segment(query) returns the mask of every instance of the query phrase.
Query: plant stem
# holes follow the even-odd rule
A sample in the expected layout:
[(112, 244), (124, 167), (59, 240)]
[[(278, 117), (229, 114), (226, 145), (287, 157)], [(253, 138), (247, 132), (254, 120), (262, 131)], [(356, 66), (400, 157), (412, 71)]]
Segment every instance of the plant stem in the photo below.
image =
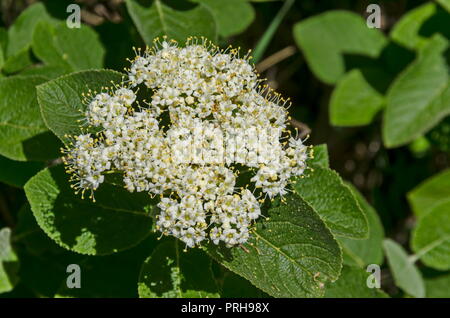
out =
[(275, 33), (283, 19), (295, 1), (296, 0), (286, 0), (281, 8), (259, 41), (254, 49), (253, 56), (253, 63), (258, 63), (264, 54)]

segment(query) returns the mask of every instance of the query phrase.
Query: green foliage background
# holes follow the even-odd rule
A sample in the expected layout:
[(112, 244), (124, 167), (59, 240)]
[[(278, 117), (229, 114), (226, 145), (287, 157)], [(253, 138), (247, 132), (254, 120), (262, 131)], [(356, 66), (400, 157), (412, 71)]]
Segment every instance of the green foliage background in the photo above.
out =
[[(367, 5), (375, 1), (251, 0), (136, 0), (75, 1), (82, 7), (82, 28), (70, 29), (65, 26), (67, 0), (26, 1), (0, 0), (0, 297), (450, 297), (450, 98), (449, 77), (450, 1), (376, 1), (381, 7), (381, 29), (371, 29), (366, 26)], [(65, 135), (79, 133), (81, 93), (100, 88), (120, 79), (127, 59), (133, 57), (133, 47), (143, 47), (162, 34), (183, 42), (189, 36), (205, 36), (220, 45), (253, 49), (253, 62), (271, 87), (292, 99), (292, 124), (310, 136), (308, 143), (314, 145), (315, 157), (308, 164), (314, 169), (304, 178), (296, 180), (286, 203), (276, 202), (264, 205), (264, 214), (270, 217), (258, 221), (249, 244), (231, 249), (209, 245), (183, 253), (184, 245), (172, 238), (159, 239), (152, 227), (156, 202), (144, 194), (130, 194), (110, 179), (96, 194), (97, 203), (82, 199), (70, 188), (61, 163), (59, 148), (67, 141)], [(71, 289), (66, 286), (68, 264), (79, 264), (82, 270), (82, 289)], [(381, 266), (381, 289), (367, 288), (367, 267), (370, 263)]]

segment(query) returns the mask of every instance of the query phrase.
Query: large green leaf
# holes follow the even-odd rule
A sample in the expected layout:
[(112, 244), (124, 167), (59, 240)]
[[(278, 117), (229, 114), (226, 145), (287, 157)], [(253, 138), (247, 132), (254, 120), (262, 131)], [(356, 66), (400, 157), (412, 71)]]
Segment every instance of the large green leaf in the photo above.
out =
[(333, 283), (327, 284), (325, 295), (326, 298), (384, 298), (388, 297), (386, 293), (379, 289), (375, 288), (369, 288), (367, 284), (367, 280), (370, 274), (370, 273), (361, 268), (349, 266), (344, 266), (341, 275), (337, 281)]
[(31, 45), (33, 31), (35, 27), (39, 21), (46, 21), (53, 22), (55, 21), (47, 12), (43, 3), (37, 3), (32, 5), (22, 12), (21, 14), (15, 21), (8, 31), (8, 37), (9, 39), (7, 47), (7, 56), (9, 57), (14, 55), (27, 48)]
[(384, 238), (384, 230), (382, 224), (376, 211), (365, 199), (356, 188), (349, 184), (347, 184), (352, 191), (368, 221), (369, 229), (369, 235), (367, 239), (358, 240), (340, 237), (337, 237), (338, 242), (340, 243), (343, 250), (344, 260), (344, 264), (355, 265), (362, 267), (371, 264), (376, 264), (381, 265), (383, 261), (383, 255), (382, 242)]
[(426, 180), (411, 191), (408, 195), (408, 199), (411, 206), (416, 216), (420, 218), (427, 214), (434, 206), (443, 202), (450, 200), (450, 169), (447, 169), (436, 175)]
[(46, 10), (44, 4), (40, 3), (35, 3), (24, 10), (9, 29), (7, 35), (8, 38), (6, 50), (6, 61), (3, 70), (8, 73), (14, 73), (32, 64), (29, 50), (31, 45), (33, 31), (39, 21), (47, 21), (54, 24), (57, 20), (51, 17)]
[(4, 49), (1, 42), (0, 43), (0, 72), (3, 67), (5, 60), (4, 53)]
[(205, 36), (211, 40), (215, 40), (217, 35), (215, 22), (211, 11), (201, 4), (195, 4), (184, 1), (150, 0), (146, 1), (130, 0), (126, 1), (128, 11), (141, 36), (147, 44), (151, 45), (154, 38), (165, 35), (170, 39), (174, 39), (182, 43), (190, 36)]
[(90, 27), (83, 25), (79, 28), (68, 28), (64, 22), (56, 25), (43, 21), (36, 26), (33, 36), (32, 48), (35, 55), (41, 60), (49, 65), (60, 66), (65, 68), (69, 71), (76, 71), (80, 70), (102, 68), (103, 62), (105, 51), (96, 32), (93, 31)]
[(62, 141), (68, 141), (66, 135), (79, 135), (81, 132), (80, 121), (86, 120), (84, 112), (86, 106), (83, 102), (82, 93), (87, 94), (89, 90), (100, 92), (102, 88), (112, 86), (111, 82), (121, 83), (122, 74), (117, 72), (106, 70), (99, 70), (97, 71), (84, 71), (63, 76), (51, 81), (37, 87), (37, 94), (39, 103), (45, 123)]
[(38, 64), (36, 64), (32, 66), (27, 68), (19, 73), (18, 75), (24, 76), (28, 76), (33, 75), (43, 76), (49, 79), (54, 79), (63, 75), (67, 74), (69, 71), (67, 67), (56, 65)]
[(194, 2), (200, 3), (212, 13), (217, 25), (217, 30), (220, 36), (225, 37), (231, 36), (239, 33), (245, 30), (255, 18), (255, 13), (251, 4), (249, 4), (247, 0), (228, 0), (224, 1), (210, 0), (191, 0)]
[(11, 75), (25, 69), (33, 64), (32, 55), (31, 57), (31, 52), (28, 47), (23, 49), (16, 54), (8, 58), (5, 62), (3, 66), (2, 71), (7, 74)]
[(22, 161), (27, 160), (43, 160), (56, 158), (59, 154), (59, 144), (57, 139), (49, 132), (42, 119), (36, 97), (36, 93), (35, 86), (45, 82), (46, 78), (39, 76), (17, 76), (0, 79), (0, 154), (10, 159)]
[(104, 184), (95, 193), (96, 202), (94, 203), (88, 199), (82, 199), (80, 195), (76, 195), (67, 180), (69, 176), (65, 172), (63, 167), (58, 166), (49, 169), (45, 169), (29, 180), (25, 186), (25, 192), (39, 226), (45, 231), (47, 235), (63, 247), (82, 254), (97, 255), (109, 254), (132, 247), (144, 239), (150, 233), (152, 220), (150, 215), (154, 207), (147, 193), (130, 193), (121, 187)]
[(450, 26), (450, 13), (444, 10), (445, 8), (445, 2), (441, 1), (443, 8), (434, 3), (426, 3), (418, 7), (413, 9), (404, 15), (395, 25), (390, 34), (390, 37), (397, 43), (403, 46), (414, 50), (423, 48), (428, 42), (431, 35), (439, 33), (448, 39)]
[(387, 95), (387, 105), (384, 114), (383, 137), (384, 142), (387, 147), (394, 147), (402, 145), (412, 141), (428, 131), (444, 117), (450, 113), (450, 88), (448, 84), (448, 68), (442, 53), (447, 48), (447, 41), (441, 37), (437, 35), (419, 52), (419, 57), (403, 72), (398, 77), (391, 86)]
[(187, 251), (183, 251), (184, 245), (178, 240), (172, 238), (167, 241), (159, 245), (150, 256), (146, 260), (142, 266), (138, 286), (139, 296), (145, 298), (200, 298), (219, 297), (218, 289), (213, 278), (213, 274), (211, 270), (211, 259), (202, 251), (198, 249), (190, 249)]
[(422, 262), (431, 267), (440, 270), (450, 270), (450, 199), (433, 206), (423, 217), (418, 220), (417, 227), (413, 232), (412, 241), (412, 248), (416, 254), (416, 257), (421, 259)]
[(342, 261), (341, 251), (333, 236), (320, 218), (308, 204), (297, 195), (293, 194), (286, 197), (286, 202), (276, 207), (272, 207), (268, 212), (268, 219), (258, 221), (249, 242), (240, 247), (229, 249), (222, 246), (218, 247), (210, 244), (207, 249), (209, 254), (228, 269), (240, 275), (268, 294), (275, 297), (318, 297), (324, 295), (324, 283), (337, 280), (340, 273)]
[[(377, 113), (384, 107), (384, 96), (374, 88), (370, 84), (365, 77), (364, 73), (359, 69), (354, 69), (343, 76), (337, 85), (332, 94), (330, 101), (330, 121), (333, 126), (359, 126), (369, 124)], [(366, 71), (381, 81), (386, 81), (387, 76), (382, 70), (373, 68)]]
[(328, 149), (326, 144), (321, 144), (313, 147), (313, 158), (308, 161), (308, 165), (312, 166), (313, 167), (317, 166), (325, 168), (329, 168), (329, 160)]
[(425, 289), (423, 280), (421, 274), (411, 259), (403, 248), (397, 243), (387, 238), (383, 243), (389, 266), (396, 285), (410, 295), (419, 298), (425, 297)]
[(10, 242), (11, 230), (8, 228), (4, 228), (0, 230), (0, 293), (11, 291), (14, 287), (18, 280), (17, 274), (18, 268), (18, 259), (16, 254), (12, 248)]
[(450, 298), (450, 273), (445, 273), (445, 274), (430, 278), (425, 279), (426, 292), (426, 296), (429, 298)]
[(309, 66), (317, 77), (324, 82), (328, 84), (334, 84), (343, 76), (346, 70), (344, 56), (344, 54), (354, 54), (377, 58), (386, 43), (386, 39), (380, 31), (376, 29), (369, 29), (363, 19), (358, 15), (352, 12), (335, 10), (328, 12), (309, 18), (298, 23), (294, 27), (294, 37), (297, 44), (302, 50)]
[(426, 3), (406, 13), (395, 25), (390, 34), (390, 37), (396, 42), (408, 48), (412, 49), (416, 49), (421, 47), (427, 43), (428, 39), (419, 33), (420, 29), (427, 20), (435, 14), (437, 6), (433, 3)]
[(348, 186), (344, 184), (342, 180), (336, 172), (330, 169), (317, 166), (307, 172), (305, 177), (297, 179), (293, 186), (294, 190), (316, 211), (335, 235), (350, 238), (367, 238), (368, 234), (368, 226), (366, 218)]

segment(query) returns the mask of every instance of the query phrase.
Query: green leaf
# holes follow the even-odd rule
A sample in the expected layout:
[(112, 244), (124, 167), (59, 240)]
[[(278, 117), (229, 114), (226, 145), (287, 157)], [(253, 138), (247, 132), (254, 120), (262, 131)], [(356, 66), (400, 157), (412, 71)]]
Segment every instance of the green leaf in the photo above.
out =
[(121, 187), (104, 184), (95, 193), (96, 203), (85, 200), (76, 195), (67, 181), (69, 177), (62, 166), (58, 166), (42, 171), (28, 181), (24, 189), (34, 215), (39, 225), (51, 239), (63, 247), (82, 254), (97, 255), (111, 254), (134, 246), (148, 236), (151, 230), (152, 221), (150, 214), (153, 208), (149, 195), (145, 193), (130, 193)]
[(348, 186), (344, 184), (339, 175), (333, 170), (316, 166), (308, 172), (306, 176), (302, 178), (297, 178), (295, 183), (293, 183), (293, 187), (296, 193), (312, 207), (320, 216), (335, 235), (351, 238), (358, 238), (360, 239), (367, 238), (368, 232), (368, 226), (366, 218)]
[(79, 28), (68, 28), (64, 22), (56, 25), (43, 21), (36, 26), (33, 36), (32, 48), (35, 55), (42, 61), (49, 65), (59, 66), (70, 71), (76, 71), (90, 69), (102, 68), (105, 52), (103, 47), (96, 32), (87, 26), (83, 25)]
[(214, 41), (216, 38), (216, 26), (213, 15), (206, 7), (201, 4), (195, 4), (187, 2), (161, 0), (145, 1), (145, 4), (136, 0), (127, 0), (126, 3), (128, 11), (138, 31), (146, 44), (152, 45), (153, 39), (159, 36), (166, 35), (170, 38), (182, 43), (190, 36), (204, 36)]
[(411, 49), (417, 49), (422, 47), (428, 42), (428, 38), (421, 36), (419, 32), (424, 23), (436, 13), (437, 6), (433, 3), (426, 3), (406, 13), (395, 25), (390, 33), (391, 39), (397, 43)]
[(12, 290), (16, 284), (18, 280), (17, 274), (19, 265), (17, 256), (11, 246), (10, 241), (11, 230), (8, 228), (4, 228), (0, 230), (0, 293), (7, 292)]
[(412, 261), (404, 249), (397, 243), (387, 238), (383, 243), (384, 248), (391, 272), (395, 281), (396, 285), (408, 294), (417, 298), (421, 298), (425, 297), (425, 286), (421, 274)]
[(10, 57), (29, 47), (31, 44), (32, 39), (33, 31), (35, 27), (39, 21), (44, 21), (55, 22), (56, 20), (51, 17), (47, 12), (43, 3), (37, 3), (30, 6), (25, 10), (21, 14), (15, 21), (8, 31), (8, 37), (9, 39), (7, 49), (7, 57)]
[[(384, 99), (383, 95), (371, 86), (360, 69), (354, 69), (343, 76), (337, 85), (332, 94), (330, 102), (330, 121), (333, 126), (360, 126), (369, 124), (375, 116), (384, 106)], [(381, 69), (368, 69), (367, 71), (380, 80), (386, 80), (387, 76)]]
[(416, 228), (413, 232), (411, 246), (416, 254), (416, 258), (420, 258), (421, 261), (428, 266), (440, 270), (450, 270), (450, 199), (433, 206), (433, 208), (425, 215), (418, 220)]
[(425, 279), (426, 292), (426, 296), (429, 298), (450, 298), (450, 274), (446, 272), (446, 274), (441, 275), (431, 278)]
[(203, 251), (194, 248), (187, 251), (183, 251), (182, 243), (178, 240), (172, 238), (165, 242), (159, 245), (151, 255), (145, 261), (141, 269), (138, 286), (139, 296), (143, 298), (207, 298), (219, 296), (217, 287), (213, 278), (213, 274), (211, 270), (211, 260)]
[(2, 45), (1, 41), (0, 44), (0, 72), (3, 67), (5, 61), (4, 52)]
[(0, 49), (1, 53), (5, 60), (6, 56), (6, 49), (8, 41), (8, 34), (7, 30), (4, 27), (0, 27)]
[(384, 230), (382, 224), (376, 211), (365, 199), (353, 185), (347, 183), (368, 221), (369, 229), (369, 235), (367, 239), (357, 240), (340, 237), (336, 238), (341, 245), (344, 257), (344, 264), (351, 265), (356, 265), (360, 267), (363, 267), (370, 264), (376, 264), (381, 265), (383, 261), (383, 255), (382, 242), (384, 238)]
[(45, 165), (41, 162), (20, 162), (12, 160), (2, 156), (0, 156), (0, 181), (13, 186), (18, 187), (23, 187), (26, 182), (34, 175), (41, 170)]
[(369, 29), (363, 19), (358, 15), (352, 12), (335, 10), (328, 12), (309, 18), (298, 23), (294, 27), (294, 37), (297, 44), (302, 50), (309, 66), (317, 77), (322, 81), (328, 84), (334, 84), (346, 73), (344, 54), (356, 54), (376, 58), (380, 53), (387, 41), (381, 32), (376, 29)]
[(82, 94), (87, 94), (89, 90), (100, 92), (103, 87), (110, 87), (112, 82), (121, 83), (122, 74), (117, 72), (106, 70), (96, 71), (84, 71), (63, 76), (51, 81), (37, 87), (37, 94), (39, 103), (44, 120), (47, 126), (63, 141), (67, 141), (66, 135), (77, 135), (81, 134), (80, 121), (85, 121), (85, 117), (84, 113), (86, 106), (83, 102)]
[(15, 76), (0, 80), (0, 154), (10, 159), (19, 161), (32, 160), (38, 161), (56, 158), (59, 156), (59, 149), (60, 145), (57, 139), (49, 132), (42, 119), (36, 97), (36, 93), (35, 86), (45, 82), (46, 78), (39, 76)]
[(439, 36), (435, 36), (421, 51), (418, 58), (404, 71), (400, 74), (391, 86), (387, 95), (387, 106), (384, 115), (383, 138), (384, 142), (387, 147), (397, 147), (408, 143), (419, 137), (430, 129), (444, 117), (450, 113), (450, 88), (448, 84), (448, 71), (446, 63), (442, 53), (447, 47), (447, 41)]
[(322, 145), (317, 145), (313, 147), (313, 155), (314, 157), (310, 160), (308, 161), (308, 165), (312, 166), (316, 166), (324, 168), (328, 168), (329, 166), (329, 162), (328, 149), (326, 144), (320, 144)]
[(218, 34), (223, 37), (227, 37), (241, 33), (251, 24), (255, 17), (255, 13), (252, 5), (247, 2), (247, 0), (228, 0), (224, 1), (210, 0), (192, 0), (193, 2), (200, 3), (211, 12), (216, 22)]
[(47, 65), (37, 64), (24, 70), (17, 75), (24, 76), (30, 76), (32, 75), (43, 76), (49, 79), (54, 79), (68, 73), (68, 69), (61, 66)]
[(367, 279), (371, 273), (367, 272), (363, 269), (356, 267), (348, 266), (344, 266), (340, 277), (336, 282), (328, 284), (326, 289), (325, 296), (327, 298), (385, 298), (389, 296), (381, 290), (376, 288), (369, 288), (367, 284)]
[(411, 206), (416, 216), (420, 218), (427, 214), (434, 206), (450, 199), (450, 169), (447, 169), (436, 175), (426, 180), (411, 191), (408, 195), (408, 199)]
[(32, 65), (33, 63), (31, 55), (29, 48), (24, 48), (24, 49), (20, 51), (16, 54), (7, 59), (3, 66), (3, 67), (2, 71), (7, 74), (11, 74), (16, 73)]
[(207, 249), (208, 253), (220, 263), (230, 270), (240, 275), (268, 294), (275, 297), (321, 297), (324, 293), (324, 283), (337, 280), (340, 273), (342, 261), (341, 251), (333, 236), (320, 218), (309, 205), (298, 196), (293, 194), (286, 196), (285, 204), (269, 209), (268, 213), (269, 219), (258, 221), (249, 241), (241, 247), (227, 248), (210, 244)]

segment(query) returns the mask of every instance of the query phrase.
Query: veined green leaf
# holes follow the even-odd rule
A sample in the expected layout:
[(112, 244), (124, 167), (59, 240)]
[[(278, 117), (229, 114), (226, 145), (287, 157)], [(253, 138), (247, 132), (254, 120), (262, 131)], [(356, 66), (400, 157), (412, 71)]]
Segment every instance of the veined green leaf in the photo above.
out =
[(302, 178), (298, 178), (293, 185), (294, 191), (313, 208), (320, 216), (335, 235), (344, 237), (362, 239), (368, 237), (368, 226), (366, 218), (348, 186), (344, 184), (342, 180), (336, 172), (330, 169), (316, 166)]
[(400, 146), (412, 141), (428, 131), (444, 117), (450, 113), (450, 88), (448, 84), (448, 71), (446, 63), (442, 53), (446, 48), (448, 44), (446, 40), (439, 36), (434, 36), (421, 51), (417, 60), (410, 65), (394, 82), (391, 86), (387, 95), (387, 105), (384, 115), (383, 136), (384, 144), (388, 147), (395, 147)]
[(33, 34), (32, 49), (36, 56), (48, 65), (59, 66), (65, 68), (69, 71), (77, 71), (81, 70), (102, 68), (105, 52), (97, 34), (90, 27), (83, 25), (79, 28), (68, 28), (63, 22), (57, 25), (42, 21), (36, 27)]
[[(330, 102), (330, 121), (333, 126), (357, 126), (366, 125), (370, 123), (378, 112), (384, 107), (384, 96), (374, 88), (371, 85), (366, 79), (360, 69), (354, 69), (343, 76), (337, 85), (332, 94)], [(376, 69), (369, 69), (369, 71), (381, 81), (386, 81), (387, 76), (382, 70)]]
[(52, 239), (61, 246), (68, 249), (82, 254), (97, 255), (111, 254), (134, 246), (148, 236), (151, 230), (152, 220), (150, 214), (154, 206), (147, 193), (131, 193), (120, 187), (104, 184), (95, 192), (95, 203), (81, 197), (74, 193), (68, 182), (68, 176), (61, 165), (42, 171), (28, 181), (24, 188), (32, 210), (39, 225), (46, 233)]
[(67, 135), (77, 135), (81, 134), (81, 123), (86, 121), (84, 113), (86, 106), (83, 102), (83, 98), (82, 94), (88, 94), (90, 90), (100, 92), (103, 87), (108, 87), (112, 86), (112, 82), (120, 83), (122, 79), (122, 74), (117, 72), (106, 70), (98, 70), (94, 71), (84, 71), (63, 76), (51, 81), (37, 87), (37, 95), (43, 118), (46, 124), (62, 141), (67, 142)]
[(159, 0), (147, 1), (143, 4), (136, 0), (126, 0), (127, 9), (142, 38), (148, 45), (152, 45), (153, 41), (156, 37), (166, 35), (169, 39), (173, 39), (183, 43), (189, 36), (204, 36), (214, 41), (217, 35), (216, 26), (213, 15), (206, 7), (201, 4), (189, 3), (190, 2)]
[(190, 249), (184, 253), (183, 248), (183, 243), (178, 240), (172, 238), (167, 241), (159, 245), (150, 256), (146, 260), (142, 266), (138, 286), (139, 296), (143, 298), (202, 298), (219, 297), (218, 290), (211, 269), (211, 259), (202, 250), (196, 249)]
[(35, 86), (45, 82), (47, 79), (41, 76), (15, 76), (2, 79), (0, 79), (0, 154), (10, 159), (20, 161), (31, 160), (38, 161), (57, 158), (59, 154), (59, 149), (60, 145), (58, 141), (48, 129), (43, 122), (37, 101)]
[(436, 175), (426, 180), (411, 191), (408, 195), (408, 199), (411, 206), (416, 216), (420, 218), (427, 214), (434, 206), (443, 202), (450, 200), (450, 169), (447, 169)]
[(247, 28), (255, 18), (255, 13), (251, 4), (249, 4), (247, 0), (228, 0), (224, 1), (210, 0), (191, 0), (194, 2), (200, 3), (211, 12), (216, 22), (219, 35), (223, 37), (227, 37), (238, 34)]
[(329, 166), (329, 162), (328, 149), (326, 144), (320, 144), (322, 145), (318, 145), (314, 146), (313, 151), (313, 157), (312, 159), (308, 161), (308, 165), (314, 166), (318, 166), (324, 168), (328, 168)]
[(324, 295), (324, 283), (336, 280), (340, 274), (342, 259), (340, 248), (331, 233), (320, 218), (309, 205), (298, 196), (293, 194), (286, 197), (286, 202), (268, 210), (268, 219), (256, 222), (256, 228), (249, 241), (241, 247), (230, 248), (220, 247), (210, 244), (207, 249), (209, 254), (228, 269), (240, 275), (268, 294), (275, 297), (319, 297)]
[(8, 37), (9, 39), (7, 49), (7, 57), (13, 56), (24, 49), (30, 46), (34, 29), (39, 21), (44, 21), (55, 22), (56, 20), (49, 15), (46, 10), (44, 4), (40, 3), (35, 3), (22, 12), (21, 14), (15, 21), (8, 31)]
[(384, 230), (378, 215), (374, 208), (370, 205), (354, 186), (348, 183), (347, 183), (368, 221), (369, 229), (369, 235), (367, 239), (358, 240), (340, 237), (337, 237), (338, 242), (340, 243), (343, 251), (344, 259), (344, 264), (351, 265), (356, 265), (360, 267), (363, 267), (370, 264), (376, 264), (381, 265), (383, 261), (383, 255), (382, 242), (384, 238)]
[(439, 270), (450, 270), (450, 200), (447, 200), (435, 205), (422, 217), (418, 220), (416, 228), (413, 232), (411, 244), (412, 248), (416, 254), (415, 257), (420, 259), (426, 265)]
[(317, 77), (322, 81), (328, 84), (335, 84), (345, 73), (345, 67), (344, 54), (356, 54), (376, 58), (380, 53), (387, 41), (381, 32), (376, 29), (369, 29), (363, 19), (357, 14), (345, 11), (339, 11), (338, 10), (328, 12), (309, 18), (298, 23), (294, 27), (294, 37), (297, 44), (302, 50), (309, 66)]

